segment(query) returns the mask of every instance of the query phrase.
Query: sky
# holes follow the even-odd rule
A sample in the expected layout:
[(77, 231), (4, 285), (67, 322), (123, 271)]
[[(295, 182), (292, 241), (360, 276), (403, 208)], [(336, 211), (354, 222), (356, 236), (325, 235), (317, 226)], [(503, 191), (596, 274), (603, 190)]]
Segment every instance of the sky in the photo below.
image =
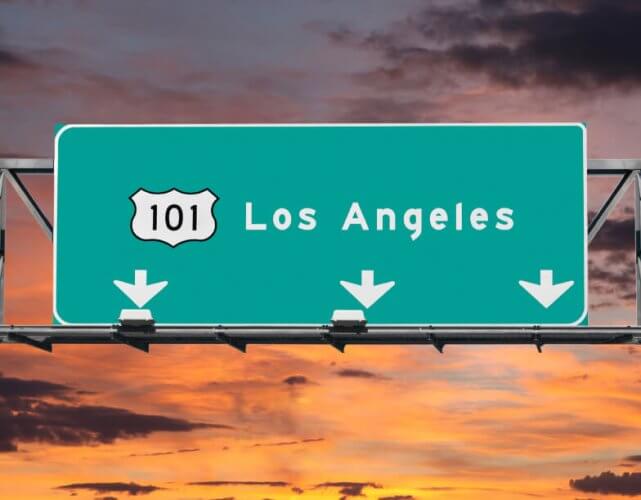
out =
[[(375, 499), (384, 500), (491, 498), (611, 499), (641, 497), (641, 350), (633, 346), (548, 346), (540, 355), (533, 346), (446, 347), (444, 355), (429, 347), (348, 347), (344, 355), (331, 348), (251, 346), (246, 355), (224, 346), (154, 346), (149, 355), (124, 346), (57, 346), (53, 355), (15, 344), (0, 348), (0, 498), (157, 499)], [(114, 1), (0, 1), (0, 157), (52, 157), (55, 123), (543, 122), (562, 121), (587, 123), (589, 158), (641, 158), (641, 36), (641, 3), (631, 0), (410, 0)], [(20, 325), (51, 322), (52, 247), (13, 192), (9, 194), (6, 284), (6, 321)], [(624, 325), (634, 323), (633, 212), (629, 194), (590, 247), (590, 319), (593, 324)], [(47, 213), (52, 216), (52, 182), (47, 176), (24, 179)], [(590, 180), (588, 210), (596, 211), (616, 179)]]

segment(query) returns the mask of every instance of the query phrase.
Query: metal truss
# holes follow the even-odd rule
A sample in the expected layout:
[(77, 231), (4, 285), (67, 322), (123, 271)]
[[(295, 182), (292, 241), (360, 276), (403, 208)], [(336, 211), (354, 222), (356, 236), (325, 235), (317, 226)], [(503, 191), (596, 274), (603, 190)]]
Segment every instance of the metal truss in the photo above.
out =
[(150, 344), (224, 344), (245, 353), (248, 344), (329, 345), (342, 352), (347, 345), (433, 345), (440, 353), (448, 345), (508, 345), (525, 344), (534, 345), (540, 353), (544, 345), (575, 344), (641, 344), (641, 160), (589, 160), (588, 176), (619, 176), (619, 181), (590, 223), (588, 229), (588, 243), (592, 242), (629, 187), (634, 185), (635, 240), (636, 326), (579, 327), (550, 327), (534, 325), (530, 327), (493, 327), (465, 326), (458, 327), (426, 326), (421, 327), (368, 325), (351, 329), (330, 324), (313, 326), (279, 325), (208, 325), (204, 326), (182, 325), (152, 325), (140, 327), (115, 324), (110, 326), (26, 325), (4, 325), (4, 279), (7, 183), (11, 185), (49, 240), (53, 239), (53, 226), (21, 179), (24, 174), (53, 174), (53, 161), (49, 159), (0, 158), (0, 342), (25, 344), (51, 353), (54, 344), (123, 344), (148, 353)]

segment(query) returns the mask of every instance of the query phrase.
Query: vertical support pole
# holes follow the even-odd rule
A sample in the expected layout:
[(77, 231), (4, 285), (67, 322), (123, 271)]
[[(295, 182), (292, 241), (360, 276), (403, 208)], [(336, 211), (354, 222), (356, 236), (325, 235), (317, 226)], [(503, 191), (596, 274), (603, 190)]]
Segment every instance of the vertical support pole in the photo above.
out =
[(5, 267), (5, 253), (6, 215), (6, 210), (7, 204), (6, 197), (7, 195), (5, 170), (0, 170), (0, 324), (5, 324), (4, 303)]
[(634, 206), (635, 228), (635, 272), (636, 294), (636, 325), (641, 327), (641, 171), (634, 171)]

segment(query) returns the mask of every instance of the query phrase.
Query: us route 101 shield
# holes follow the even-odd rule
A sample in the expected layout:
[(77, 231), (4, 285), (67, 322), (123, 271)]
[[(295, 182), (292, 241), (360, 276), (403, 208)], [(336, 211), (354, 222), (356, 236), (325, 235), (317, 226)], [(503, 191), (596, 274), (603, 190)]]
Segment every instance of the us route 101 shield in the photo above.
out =
[(586, 322), (586, 133), (580, 124), (458, 125), (288, 125), (262, 126), (174, 125), (66, 125), (58, 131), (55, 140), (54, 309), (57, 322), (72, 324), (113, 324), (123, 309), (149, 310), (158, 324), (327, 324), (334, 310), (361, 309), (370, 324), (429, 325), (574, 325)]

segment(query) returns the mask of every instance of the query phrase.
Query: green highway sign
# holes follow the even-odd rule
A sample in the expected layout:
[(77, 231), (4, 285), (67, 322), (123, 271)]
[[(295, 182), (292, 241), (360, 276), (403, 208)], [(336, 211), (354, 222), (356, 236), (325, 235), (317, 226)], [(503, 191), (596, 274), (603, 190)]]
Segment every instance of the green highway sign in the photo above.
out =
[(335, 310), (363, 310), (368, 323), (408, 325), (574, 325), (586, 322), (587, 301), (586, 250), (586, 131), (581, 124), (438, 124), (416, 125), (66, 125), (56, 132), (55, 150), (54, 316), (62, 324), (114, 324), (123, 310), (150, 313), (158, 324), (327, 324)]

